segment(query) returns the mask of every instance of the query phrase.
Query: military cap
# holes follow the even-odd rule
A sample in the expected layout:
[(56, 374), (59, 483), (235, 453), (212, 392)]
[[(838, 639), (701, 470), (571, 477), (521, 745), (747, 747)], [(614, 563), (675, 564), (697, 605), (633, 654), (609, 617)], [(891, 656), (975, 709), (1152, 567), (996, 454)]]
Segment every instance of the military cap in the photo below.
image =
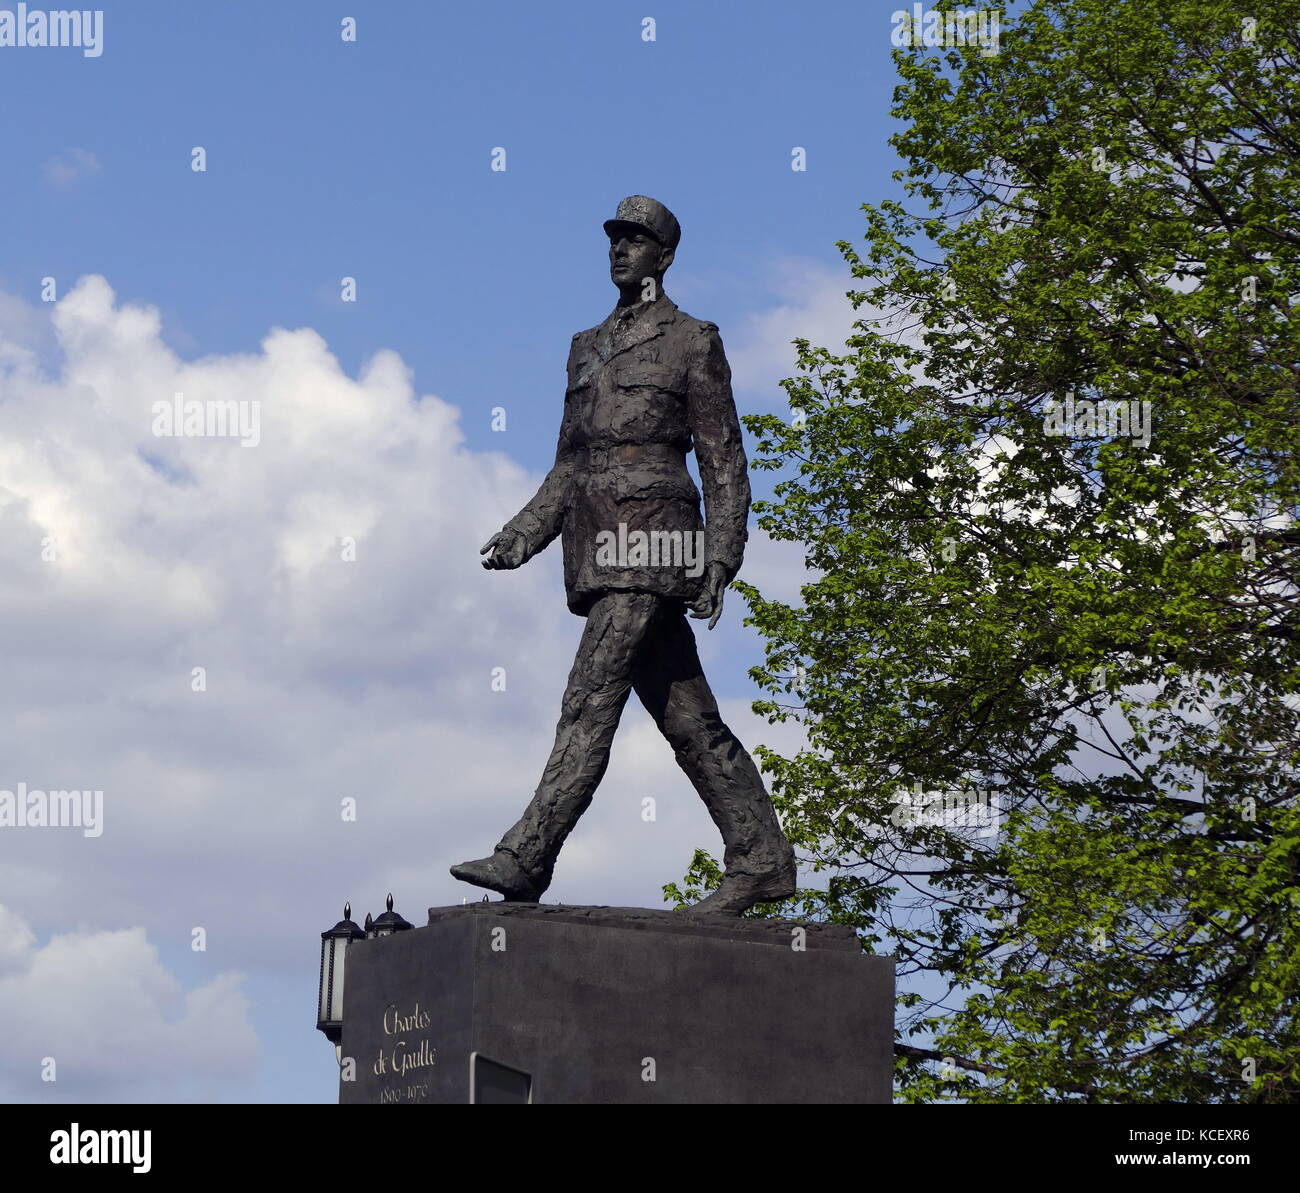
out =
[(604, 230), (611, 236), (620, 225), (631, 225), (650, 232), (666, 248), (675, 250), (680, 240), (681, 230), (677, 219), (662, 203), (643, 195), (625, 197), (619, 204), (615, 216), (604, 222)]

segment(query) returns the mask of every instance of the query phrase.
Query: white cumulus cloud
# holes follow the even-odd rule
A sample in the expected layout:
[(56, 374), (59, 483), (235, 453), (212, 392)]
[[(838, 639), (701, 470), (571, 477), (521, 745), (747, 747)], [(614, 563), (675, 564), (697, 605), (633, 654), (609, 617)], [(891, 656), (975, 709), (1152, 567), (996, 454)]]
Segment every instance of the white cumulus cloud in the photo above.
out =
[(6, 1026), (0, 1038), (0, 1099), (30, 1101), (94, 1100), (109, 1093), (152, 1101), (169, 1098), (214, 1098), (250, 1077), (258, 1057), (258, 1042), (248, 1018), (249, 1006), (237, 974), (225, 972), (186, 992), (163, 964), (143, 928), (61, 933), (37, 947), (32, 929), (11, 910), (0, 905), (0, 1019)]

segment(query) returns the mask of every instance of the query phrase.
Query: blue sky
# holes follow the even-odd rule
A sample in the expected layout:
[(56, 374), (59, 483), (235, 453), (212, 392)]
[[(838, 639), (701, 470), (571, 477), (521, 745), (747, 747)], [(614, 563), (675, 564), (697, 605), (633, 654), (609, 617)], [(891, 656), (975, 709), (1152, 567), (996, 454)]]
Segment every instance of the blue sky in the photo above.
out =
[[(650, 193), (677, 213), (684, 236), (665, 288), (685, 310), (720, 324), (742, 412), (782, 409), (794, 335), (828, 343), (847, 328), (847, 276), (833, 242), (862, 235), (860, 204), (892, 196), (890, 4), (500, 4), (134, 3), (106, 7), (102, 57), (67, 49), (0, 48), (7, 205), (0, 230), (0, 640), (10, 664), (0, 732), (7, 767), (0, 786), (104, 788), (108, 828), (97, 841), (56, 830), (0, 835), (0, 1011), (19, 1027), (0, 1048), (0, 1099), (334, 1101), (335, 1061), (313, 1025), (317, 939), (350, 897), (359, 919), (392, 889), (409, 920), (469, 892), (446, 875), (447, 864), (485, 851), (523, 806), (543, 762), (580, 623), (565, 611), (556, 551), (507, 576), (478, 570), (476, 549), (532, 492), (553, 455), (569, 341), (613, 306), (601, 225), (626, 193)], [(631, 706), (598, 800), (567, 847), (550, 898), (658, 906), (659, 888), (717, 835), (642, 712)], [(169, 442), (151, 471), (147, 409), (181, 386), (197, 394), (257, 398), (268, 412), (262, 447)], [(792, 743), (747, 714), (760, 647), (733, 595), (723, 624), (700, 648), (729, 719), (747, 745)], [(798, 552), (755, 540), (743, 575), (765, 588), (790, 592), (798, 580)], [(362, 535), (357, 568), (335, 567), (328, 545), (349, 529)], [(633, 813), (648, 790), (665, 806), (653, 831)], [(340, 824), (337, 801), (348, 792), (363, 799), (358, 823)], [(485, 676), (498, 663), (512, 669), (508, 693), (491, 694)], [(57, 569), (36, 557), (46, 537), (61, 543)], [(39, 1062), (64, 1056), (56, 1083), (39, 1081)], [(189, 690), (192, 666), (212, 672), (205, 696)], [(341, 17), (357, 17), (357, 43), (340, 40)], [(42, 278), (56, 279), (59, 304), (41, 302)], [(356, 278), (358, 302), (340, 301), (342, 277)], [(508, 431), (490, 430), (492, 407), (506, 407)], [(190, 950), (193, 926), (207, 930), (207, 951)], [(790, 170), (793, 147), (807, 150), (807, 171)], [(489, 169), (494, 147), (506, 149), (506, 171)], [(193, 147), (206, 150), (206, 172), (191, 170)]]
[[(766, 269), (773, 259), (793, 256), (838, 265), (834, 241), (860, 234), (859, 205), (888, 187), (887, 107), (892, 84), (890, 4), (654, 5), (657, 41), (641, 41), (642, 6), (608, 2), (491, 6), (391, 2), (357, 7), (358, 41), (342, 43), (337, 13), (316, 3), (237, 3), (180, 6), (137, 2), (105, 9), (105, 52), (94, 60), (70, 50), (6, 50), (0, 88), (6, 106), (5, 159), (15, 182), (0, 233), (0, 276), (18, 293), (34, 295), (36, 279), (102, 272), (124, 298), (146, 300), (162, 309), (168, 339), (184, 353), (243, 352), (272, 326), (314, 326), (351, 372), (378, 347), (395, 347), (415, 372), (416, 384), (455, 398), (472, 445), (486, 442), (488, 408), (502, 402), (516, 414), (520, 458), (540, 465), (553, 430), (556, 389), (572, 332), (598, 322), (612, 305), (600, 225), (624, 193), (653, 193), (679, 214), (685, 235), (670, 281), (683, 306), (723, 327), (779, 298)], [(62, 186), (41, 185), (43, 163), (71, 147), (94, 153), (99, 171)], [(358, 280), (357, 304), (339, 302), (339, 278)], [(189, 169), (194, 145), (207, 150), (206, 174)], [(808, 150), (807, 172), (789, 168), (794, 145)], [(495, 146), (508, 150), (504, 173), (488, 167)]]

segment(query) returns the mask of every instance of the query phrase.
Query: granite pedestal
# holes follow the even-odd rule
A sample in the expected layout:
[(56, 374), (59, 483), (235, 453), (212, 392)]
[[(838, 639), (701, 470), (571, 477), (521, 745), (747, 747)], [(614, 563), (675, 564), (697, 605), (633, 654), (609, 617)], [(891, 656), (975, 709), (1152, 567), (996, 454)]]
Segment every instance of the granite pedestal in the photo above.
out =
[(894, 986), (893, 959), (864, 955), (848, 927), (644, 910), (496, 902), (430, 909), (427, 926), (352, 945), (347, 955), (342, 1054), (353, 1061), (354, 1080), (339, 1083), (342, 1104), (461, 1104), (476, 1101), (588, 1104), (691, 1103), (865, 1104), (891, 1101)]

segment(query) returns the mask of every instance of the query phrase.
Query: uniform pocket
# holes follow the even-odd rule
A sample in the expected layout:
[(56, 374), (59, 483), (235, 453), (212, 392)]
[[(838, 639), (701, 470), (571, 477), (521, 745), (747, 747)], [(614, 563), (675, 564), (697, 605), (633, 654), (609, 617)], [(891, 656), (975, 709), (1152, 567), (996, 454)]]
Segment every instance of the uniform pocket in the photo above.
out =
[(618, 365), (615, 374), (616, 385), (621, 389), (630, 388), (650, 388), (666, 392), (679, 393), (684, 390), (684, 370), (668, 365), (646, 362), (626, 362)]
[(682, 509), (699, 509), (700, 495), (691, 477), (683, 468), (680, 472), (654, 469), (627, 469), (609, 473), (608, 492), (618, 505), (631, 501), (666, 503)]

